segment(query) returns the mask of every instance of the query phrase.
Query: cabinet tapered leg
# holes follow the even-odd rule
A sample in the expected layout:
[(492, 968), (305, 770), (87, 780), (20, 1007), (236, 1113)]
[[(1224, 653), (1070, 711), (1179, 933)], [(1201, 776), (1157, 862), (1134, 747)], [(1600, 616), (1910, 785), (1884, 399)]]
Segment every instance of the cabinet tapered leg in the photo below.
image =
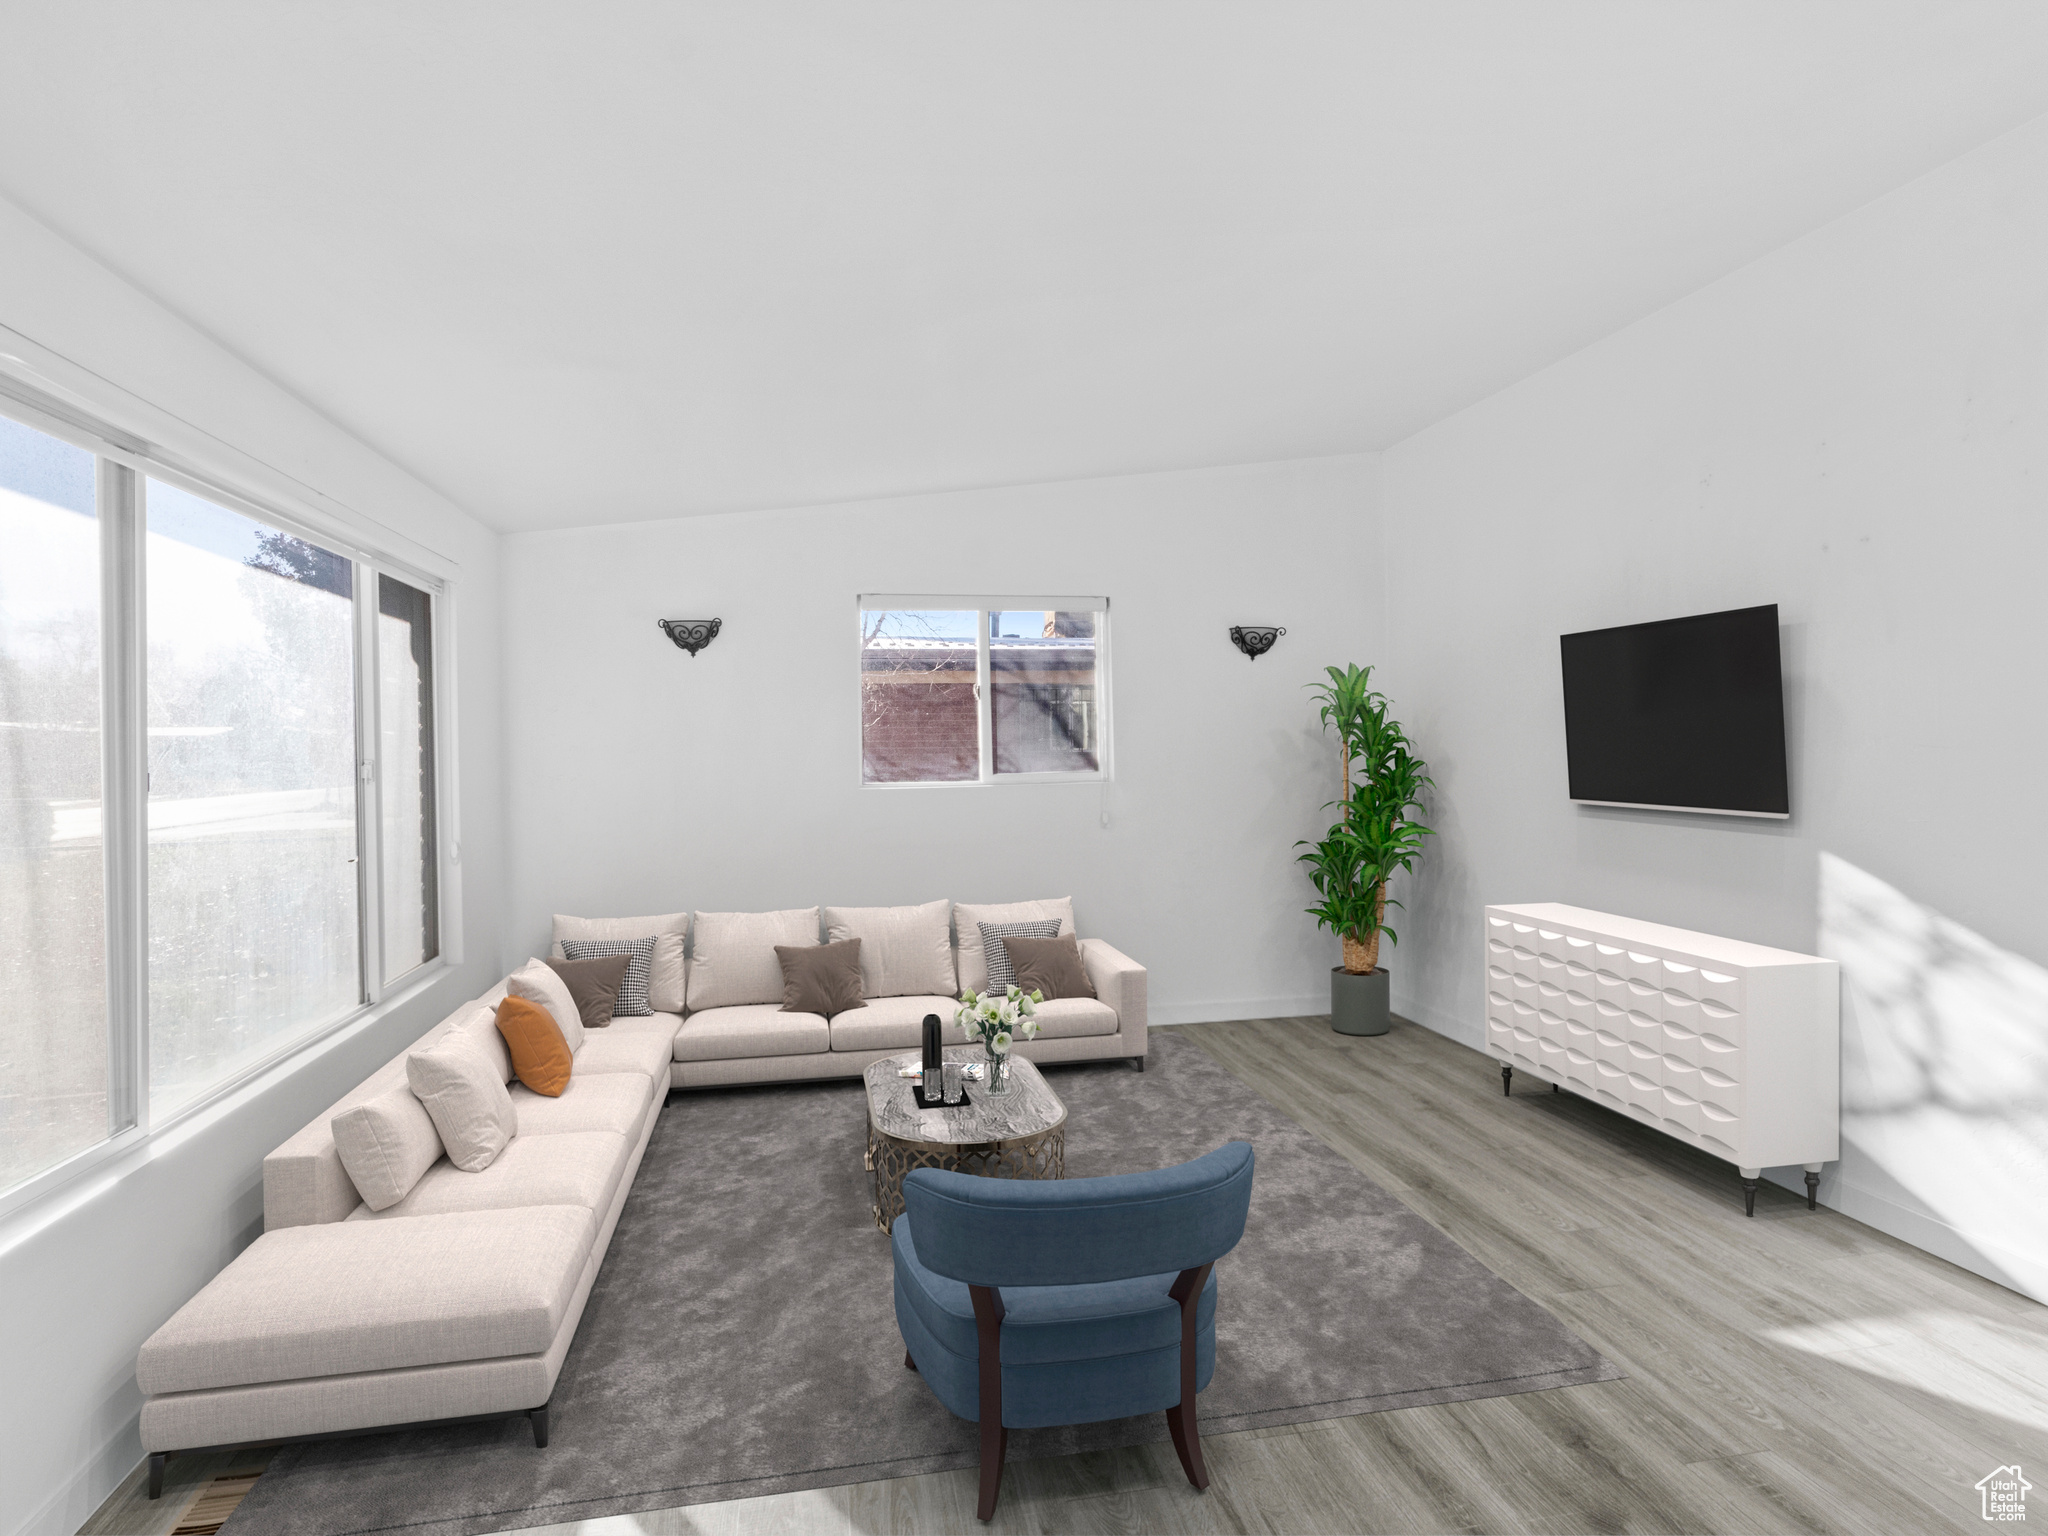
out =
[(1759, 1181), (1755, 1178), (1746, 1176), (1741, 1179), (1741, 1183), (1744, 1194), (1745, 1216), (1753, 1218)]
[(1511, 1095), (1512, 1066), (1504, 1064), (1501, 1069), (1504, 1096)]
[(1809, 1210), (1817, 1209), (1817, 1194), (1820, 1177), (1817, 1171), (1808, 1171), (1803, 1175), (1807, 1191), (1807, 1201)]

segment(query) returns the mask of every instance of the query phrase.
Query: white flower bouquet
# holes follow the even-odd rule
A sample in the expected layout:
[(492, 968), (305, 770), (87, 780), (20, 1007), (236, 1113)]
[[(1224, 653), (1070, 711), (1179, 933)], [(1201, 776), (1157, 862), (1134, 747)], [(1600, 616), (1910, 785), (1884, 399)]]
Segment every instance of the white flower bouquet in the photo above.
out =
[(1009, 985), (1004, 994), (965, 992), (955, 1018), (968, 1039), (981, 1042), (993, 1058), (1007, 1056), (1015, 1039), (1029, 1040), (1037, 1034), (1039, 1026), (1032, 1016), (1037, 1005), (1044, 1001), (1041, 991), (1024, 994), (1016, 985)]

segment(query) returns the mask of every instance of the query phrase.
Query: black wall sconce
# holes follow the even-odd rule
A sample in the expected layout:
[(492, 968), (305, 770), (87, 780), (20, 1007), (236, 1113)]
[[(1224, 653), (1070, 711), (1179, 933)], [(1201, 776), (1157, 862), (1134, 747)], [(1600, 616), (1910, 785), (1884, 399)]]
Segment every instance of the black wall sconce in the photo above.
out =
[(717, 618), (707, 619), (663, 619), (657, 621), (659, 627), (679, 649), (685, 650), (693, 657), (710, 643), (720, 632), (722, 621)]
[(1232, 626), (1229, 631), (1230, 638), (1235, 646), (1251, 660), (1255, 660), (1272, 648), (1277, 638), (1286, 633), (1285, 627), (1263, 626)]

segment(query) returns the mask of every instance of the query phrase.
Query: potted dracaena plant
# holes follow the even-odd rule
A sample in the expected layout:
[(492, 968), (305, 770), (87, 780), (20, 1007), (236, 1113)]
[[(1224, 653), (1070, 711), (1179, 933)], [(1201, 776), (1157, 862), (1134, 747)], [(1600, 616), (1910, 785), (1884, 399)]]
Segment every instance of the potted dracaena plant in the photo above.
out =
[(1332, 971), (1332, 1026), (1341, 1033), (1365, 1035), (1387, 1032), (1390, 976), (1378, 960), (1381, 937), (1395, 942), (1398, 936), (1384, 925), (1387, 880), (1395, 870), (1412, 868), (1431, 829), (1416, 820), (1422, 788), (1432, 783), (1400, 724), (1390, 717), (1388, 699), (1370, 687), (1371, 668), (1326, 668), (1328, 682), (1313, 684), (1324, 731), (1334, 729), (1339, 737), (1342, 793), (1340, 817), (1320, 841), (1296, 843), (1309, 851), (1298, 855), (1322, 900), (1307, 912), (1341, 937), (1344, 963)]

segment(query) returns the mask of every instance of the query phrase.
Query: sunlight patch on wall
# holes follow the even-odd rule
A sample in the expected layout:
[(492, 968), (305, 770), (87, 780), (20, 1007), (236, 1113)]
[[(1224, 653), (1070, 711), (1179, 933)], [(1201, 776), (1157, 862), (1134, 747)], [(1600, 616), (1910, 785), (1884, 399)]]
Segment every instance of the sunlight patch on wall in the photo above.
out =
[(2006, 1282), (2037, 1296), (2048, 1294), (2048, 969), (1991, 943), (1841, 858), (1820, 855), (1820, 953), (1841, 963), (1843, 983), (1843, 1133), (1846, 1160), (1854, 1155), (1984, 1257)]

